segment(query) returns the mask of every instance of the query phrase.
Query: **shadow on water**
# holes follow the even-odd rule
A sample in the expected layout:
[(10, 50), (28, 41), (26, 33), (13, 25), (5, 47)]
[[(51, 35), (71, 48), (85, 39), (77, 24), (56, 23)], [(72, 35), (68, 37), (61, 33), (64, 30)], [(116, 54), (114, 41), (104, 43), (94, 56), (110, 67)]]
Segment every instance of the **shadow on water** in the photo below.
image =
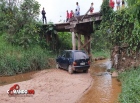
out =
[(0, 86), (12, 83), (24, 81), (31, 79), (33, 74), (34, 74), (38, 71), (33, 71), (31, 72), (20, 74), (13, 76), (8, 76), (0, 77)]
[(122, 83), (118, 82), (117, 78), (112, 78), (109, 72), (106, 72), (106, 68), (108, 69), (111, 64), (107, 64), (112, 62), (109, 61), (107, 60), (105, 61), (100, 61), (96, 62), (92, 67), (91, 65), (90, 71), (93, 78), (93, 84), (88, 92), (84, 94), (84, 96), (80, 99), (79, 103), (119, 103), (117, 102), (119, 94), (121, 91), (121, 84)]

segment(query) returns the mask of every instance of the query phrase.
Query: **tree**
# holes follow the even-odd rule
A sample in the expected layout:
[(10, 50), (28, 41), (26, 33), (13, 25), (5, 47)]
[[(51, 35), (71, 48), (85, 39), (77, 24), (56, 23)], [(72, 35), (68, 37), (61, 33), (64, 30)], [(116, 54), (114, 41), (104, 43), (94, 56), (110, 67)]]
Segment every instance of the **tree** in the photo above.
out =
[(37, 20), (39, 13), (39, 9), (40, 5), (37, 1), (33, 0), (24, 0), (23, 2), (19, 2), (16, 0), (2, 0), (0, 3), (0, 9), (1, 7), (0, 14), (0, 19), (3, 21), (0, 21), (0, 28), (1, 26), (3, 27), (2, 30), (7, 33), (6, 37), (9, 42), (13, 44), (17, 44), (20, 45), (25, 48), (29, 47), (30, 44), (34, 44), (36, 39), (37, 34), (36, 25)]
[(140, 0), (126, 0), (127, 3), (129, 8), (130, 8), (130, 12), (137, 20), (138, 18), (139, 24), (140, 22)]

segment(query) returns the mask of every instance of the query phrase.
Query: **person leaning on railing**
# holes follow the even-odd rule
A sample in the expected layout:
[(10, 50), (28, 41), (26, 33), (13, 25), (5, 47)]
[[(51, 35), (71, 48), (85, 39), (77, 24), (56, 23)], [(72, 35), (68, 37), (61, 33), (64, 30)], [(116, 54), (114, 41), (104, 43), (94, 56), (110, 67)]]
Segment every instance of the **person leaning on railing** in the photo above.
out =
[(93, 4), (92, 2), (89, 10), (90, 14), (93, 14), (94, 6), (93, 8)]

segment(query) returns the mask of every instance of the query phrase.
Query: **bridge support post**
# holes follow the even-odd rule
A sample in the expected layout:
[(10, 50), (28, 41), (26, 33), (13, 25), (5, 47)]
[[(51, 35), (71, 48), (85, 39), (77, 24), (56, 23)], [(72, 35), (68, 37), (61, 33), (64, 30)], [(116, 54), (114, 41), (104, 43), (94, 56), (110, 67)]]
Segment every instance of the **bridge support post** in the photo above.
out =
[(91, 42), (92, 38), (91, 40), (91, 35), (84, 35), (84, 45), (81, 47), (83, 47), (90, 57), (91, 57)]
[(76, 50), (76, 41), (75, 34), (76, 33), (72, 32), (72, 49), (75, 50)]
[(78, 50), (82, 49), (81, 48), (81, 34), (78, 34)]
[(88, 48), (87, 44), (86, 44), (88, 40), (87, 35), (84, 35), (84, 47), (86, 52), (88, 52)]
[(50, 39), (49, 35), (46, 35), (46, 38), (47, 44), (51, 41), (49, 41)]

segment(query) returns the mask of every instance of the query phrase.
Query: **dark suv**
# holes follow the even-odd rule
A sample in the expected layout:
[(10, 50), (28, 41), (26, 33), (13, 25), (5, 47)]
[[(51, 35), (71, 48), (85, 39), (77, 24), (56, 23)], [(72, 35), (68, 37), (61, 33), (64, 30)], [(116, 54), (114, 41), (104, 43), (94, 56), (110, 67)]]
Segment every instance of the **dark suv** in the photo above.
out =
[(74, 71), (83, 70), (83, 72), (88, 72), (88, 70), (90, 66), (90, 61), (89, 57), (84, 51), (80, 50), (67, 50), (63, 51), (61, 55), (57, 57), (59, 58), (56, 59), (56, 68), (62, 68), (68, 70), (68, 71), (71, 75), (73, 72)]

